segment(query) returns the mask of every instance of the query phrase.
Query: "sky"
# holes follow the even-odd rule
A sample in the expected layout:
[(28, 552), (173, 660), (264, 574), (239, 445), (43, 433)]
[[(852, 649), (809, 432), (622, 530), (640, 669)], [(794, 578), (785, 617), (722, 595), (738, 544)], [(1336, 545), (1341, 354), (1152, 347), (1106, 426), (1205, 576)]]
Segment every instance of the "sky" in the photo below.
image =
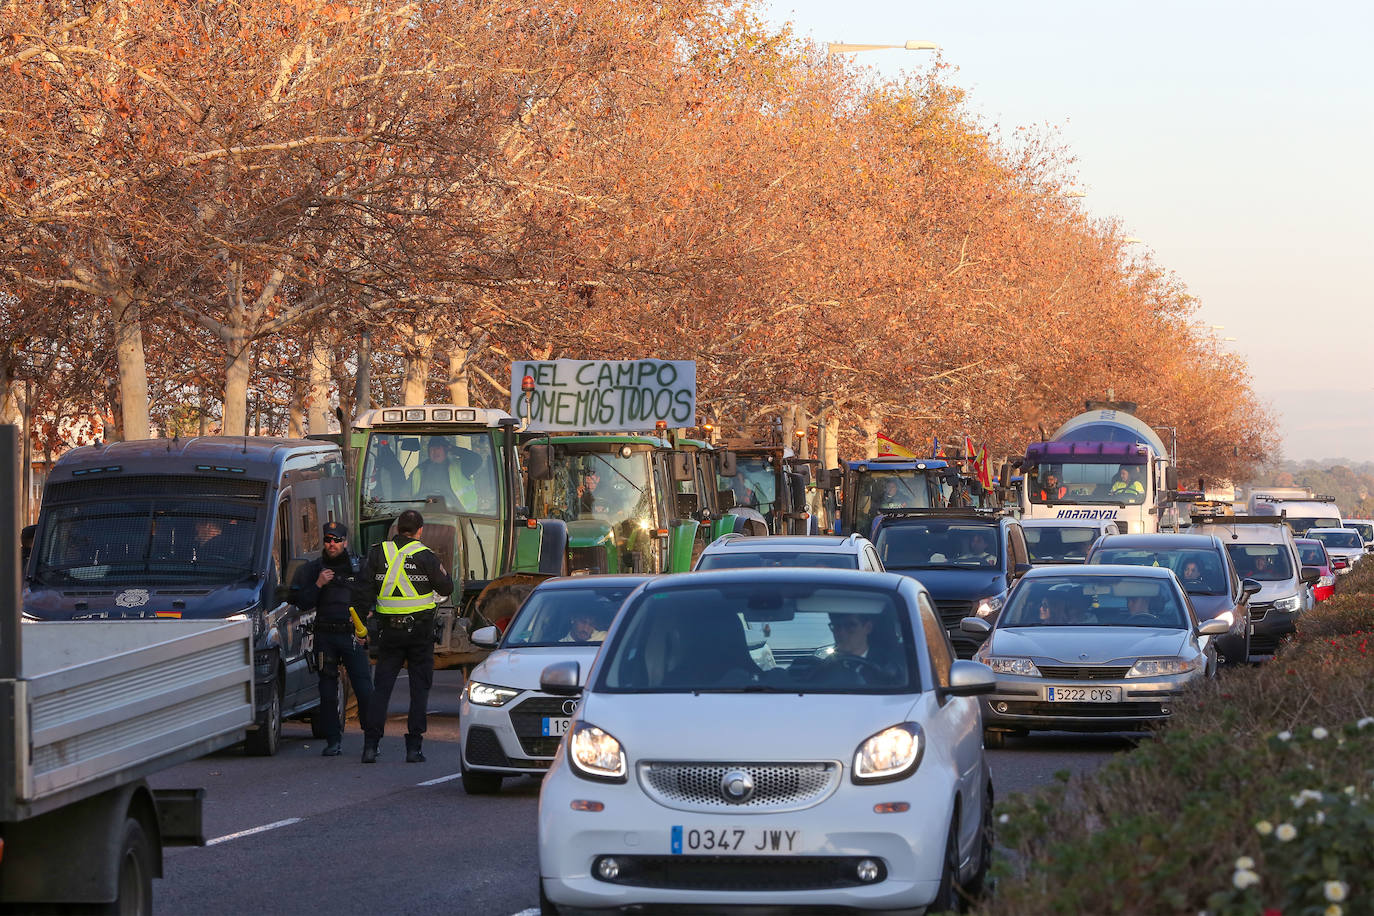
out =
[[(944, 2), (913, 0), (761, 0), (768, 20), (819, 42), (883, 43), (934, 40), (944, 61), (955, 68), (949, 78), (969, 93), (970, 110), (1005, 137), (1018, 126), (1053, 128), (1073, 156), (1081, 205), (1094, 217), (1117, 219), (1148, 256), (1180, 277), (1201, 304), (1199, 318), (1248, 362), (1256, 391), (1276, 413), (1283, 458), (1374, 460), (1374, 60), (1367, 49), (1374, 32), (1374, 4), (1321, 0), (1300, 4), (1159, 0), (1148, 4), (1081, 0)], [(932, 52), (892, 50), (857, 53), (855, 60), (888, 75), (929, 66)]]

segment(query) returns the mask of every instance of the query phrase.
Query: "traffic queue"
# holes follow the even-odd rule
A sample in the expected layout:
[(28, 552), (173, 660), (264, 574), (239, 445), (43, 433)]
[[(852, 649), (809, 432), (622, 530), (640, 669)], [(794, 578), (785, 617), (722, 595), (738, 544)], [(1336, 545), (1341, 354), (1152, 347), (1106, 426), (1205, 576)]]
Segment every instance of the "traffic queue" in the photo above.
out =
[[(402, 664), (411, 672), (405, 760), (424, 763), (425, 698), (434, 666), (467, 672), (460, 711), (462, 785), (469, 794), (497, 793), (506, 778), (544, 774), (539, 817), (541, 912), (609, 910), (640, 906), (810, 906), (889, 910), (953, 909), (982, 892), (993, 850), (993, 787), (985, 751), (1036, 730), (1137, 731), (1166, 723), (1181, 692), (1225, 666), (1262, 662), (1370, 545), (1336, 513), (1292, 517), (1277, 497), (1262, 511), (1193, 505), (1178, 489), (1175, 452), (1123, 402), (1096, 403), (993, 475), (988, 459), (877, 457), (825, 469), (767, 432), (718, 440), (712, 429), (588, 430), (534, 422), (531, 377), (514, 366), (512, 412), (441, 404), (364, 411), (332, 443), (238, 438), (121, 443), (73, 451), (54, 467), (26, 563), (25, 621), (228, 617), (252, 622), (256, 720), (245, 741), (249, 752), (275, 754), (284, 716), (308, 717), (329, 756), (339, 755), (350, 683), (360, 702), (364, 764), (382, 754), (386, 701)], [(678, 397), (621, 399), (621, 411), (660, 401), (677, 420)], [(364, 643), (377, 659), (377, 690), (358, 663)]]

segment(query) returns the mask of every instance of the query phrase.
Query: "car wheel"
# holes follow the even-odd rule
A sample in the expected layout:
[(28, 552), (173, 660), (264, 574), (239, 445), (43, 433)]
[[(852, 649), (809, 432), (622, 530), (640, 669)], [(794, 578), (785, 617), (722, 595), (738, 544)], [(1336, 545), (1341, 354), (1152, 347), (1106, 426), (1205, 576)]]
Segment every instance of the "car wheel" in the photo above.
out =
[(469, 795), (486, 795), (499, 793), (503, 779), (502, 775), (469, 770), (464, 764), (461, 768), (461, 779), (464, 790)]
[(1005, 747), (1006, 733), (1001, 731), (985, 730), (983, 736), (983, 744), (986, 749), (1001, 749)]
[(118, 887), (116, 900), (95, 909), (95, 912), (112, 916), (151, 916), (153, 911), (152, 900), (152, 882), (154, 866), (154, 858), (152, 846), (142, 825), (136, 818), (128, 817), (125, 821), (121, 843), (117, 875)]
[(935, 898), (927, 909), (930, 913), (958, 913), (962, 908), (964, 898), (958, 880), (959, 858), (957, 831), (959, 813), (956, 809), (946, 840), (940, 884)]
[(268, 688), (270, 692), (270, 703), (263, 723), (254, 731), (248, 733), (244, 743), (246, 752), (252, 756), (274, 756), (279, 748), (282, 729), (282, 686), (280, 677), (274, 677)]

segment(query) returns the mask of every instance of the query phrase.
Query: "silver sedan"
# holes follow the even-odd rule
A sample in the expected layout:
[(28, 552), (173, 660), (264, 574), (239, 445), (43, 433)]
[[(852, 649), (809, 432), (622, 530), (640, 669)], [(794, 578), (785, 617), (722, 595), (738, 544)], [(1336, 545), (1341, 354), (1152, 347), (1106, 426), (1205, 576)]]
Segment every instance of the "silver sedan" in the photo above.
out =
[(972, 633), (988, 635), (975, 657), (995, 671), (997, 688), (981, 700), (986, 746), (1000, 746), (1007, 734), (1024, 734), (1032, 730), (1133, 731), (1168, 719), (1177, 695), (1191, 682), (1215, 675), (1218, 662), (1214, 638), (1225, 633), (1229, 625), (1223, 619), (1200, 622), (1180, 584), (1169, 568), (1102, 565), (1073, 568), (1047, 567), (1032, 570), (1018, 582), (993, 629), (982, 619), (966, 618), (960, 626)]

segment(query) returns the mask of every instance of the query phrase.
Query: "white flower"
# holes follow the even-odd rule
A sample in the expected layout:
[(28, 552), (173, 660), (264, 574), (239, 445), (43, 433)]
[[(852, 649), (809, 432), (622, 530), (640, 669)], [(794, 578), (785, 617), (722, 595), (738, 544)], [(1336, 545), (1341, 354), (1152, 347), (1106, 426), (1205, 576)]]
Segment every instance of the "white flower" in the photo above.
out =
[(1003, 813), (998, 817), (998, 822), (1002, 824), (1007, 824), (1010, 820), (1009, 814)]
[(1290, 731), (1285, 730), (1280, 732), (1275, 736), (1279, 739), (1278, 740), (1286, 742), (1292, 739), (1292, 735)]
[(1331, 880), (1324, 883), (1323, 892), (1325, 897), (1329, 902), (1337, 903), (1345, 901), (1348, 895), (1348, 885), (1344, 882), (1336, 880)]
[(1324, 824), (1325, 818), (1324, 811), (1318, 810), (1310, 819), (1311, 822), (1318, 825)]
[(1341, 906), (1335, 903), (1331, 903), (1323, 912), (1324, 916), (1342, 916), (1343, 910)]
[(1288, 842), (1296, 838), (1297, 834), (1296, 828), (1290, 823), (1285, 822), (1280, 824), (1275, 829), (1275, 835), (1278, 840), (1282, 842)]
[(1315, 801), (1320, 802), (1322, 799), (1322, 793), (1318, 791), (1308, 789), (1304, 789), (1294, 796), (1289, 796), (1295, 808), (1300, 808), (1308, 801)]
[(1274, 832), (1274, 827), (1268, 820), (1261, 820), (1255, 824), (1256, 831), (1264, 836), (1268, 836)]
[(1344, 793), (1349, 796), (1354, 796), (1356, 791), (1355, 787), (1352, 785), (1347, 785), (1343, 790)]
[(1357, 721), (1357, 728), (1362, 729), (1370, 725), (1374, 725), (1374, 717), (1364, 717)]
[(1323, 740), (1329, 736), (1329, 732), (1323, 727), (1320, 726), (1313, 728), (1311, 734), (1314, 739)]
[(1253, 870), (1255, 866), (1254, 860), (1248, 856), (1241, 856), (1235, 860), (1234, 867), (1237, 870)]
[(1254, 871), (1247, 869), (1237, 869), (1233, 875), (1233, 885), (1238, 889), (1243, 890), (1256, 884), (1260, 883), (1260, 877)]

